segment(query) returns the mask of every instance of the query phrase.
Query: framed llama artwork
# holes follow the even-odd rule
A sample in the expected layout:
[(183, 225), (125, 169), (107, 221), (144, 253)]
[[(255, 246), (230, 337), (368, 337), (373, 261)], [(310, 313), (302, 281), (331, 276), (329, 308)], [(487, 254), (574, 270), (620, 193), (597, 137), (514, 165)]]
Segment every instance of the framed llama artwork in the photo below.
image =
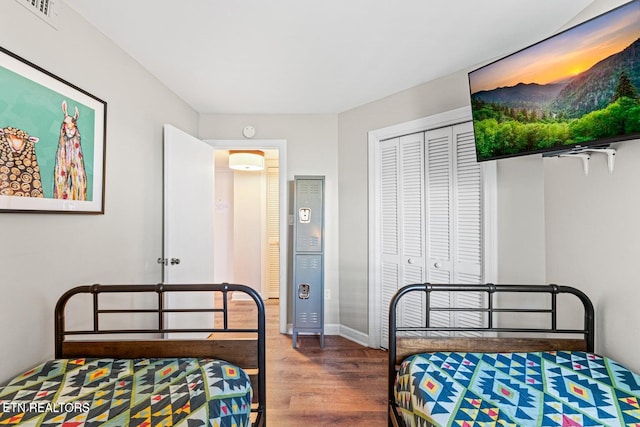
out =
[(106, 102), (5, 49), (0, 46), (0, 212), (27, 212), (104, 214), (104, 188), (106, 133)]

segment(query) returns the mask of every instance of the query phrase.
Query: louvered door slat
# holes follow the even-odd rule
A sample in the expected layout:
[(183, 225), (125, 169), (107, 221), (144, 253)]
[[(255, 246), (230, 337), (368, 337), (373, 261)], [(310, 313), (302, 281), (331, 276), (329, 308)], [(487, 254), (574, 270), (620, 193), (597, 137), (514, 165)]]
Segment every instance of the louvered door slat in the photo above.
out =
[[(400, 137), (400, 159), (401, 169), (399, 174), (401, 182), (400, 192), (401, 196), (401, 209), (402, 249), (402, 279), (401, 286), (412, 283), (420, 283), (424, 281), (424, 196), (425, 173), (424, 160), (424, 137), (423, 132)], [(405, 300), (400, 306), (399, 321), (402, 326), (419, 326), (424, 325), (424, 301), (422, 296), (416, 294)]]
[[(476, 308), (483, 305), (483, 294), (475, 292), (465, 292), (463, 293), (456, 293), (455, 298), (455, 306), (459, 308)], [(466, 327), (473, 328), (480, 326), (484, 323), (483, 314), (476, 312), (470, 312), (460, 311), (456, 313), (456, 326), (462, 328)], [(459, 278), (461, 284), (477, 284), (478, 277), (461, 274)], [(469, 331), (464, 332), (460, 332), (459, 335), (464, 336), (480, 336), (480, 332)]]
[(451, 165), (450, 154), (450, 139), (446, 133), (435, 131), (426, 133), (427, 167), (427, 219), (428, 223), (427, 246), (430, 260), (450, 261), (450, 204), (450, 188), (451, 184), (450, 169)]
[(423, 257), (423, 239), (424, 233), (423, 226), (424, 216), (423, 212), (424, 200), (423, 190), (424, 186), (423, 139), (421, 134), (404, 137), (400, 139), (401, 161), (401, 174), (402, 212), (403, 254), (414, 259)]
[[(427, 168), (427, 202), (428, 206), (427, 239), (428, 260), (427, 265), (428, 281), (432, 283), (479, 283), (481, 278), (478, 261), (482, 250), (480, 228), (481, 224), (480, 205), (481, 171), (476, 161), (472, 129), (471, 124), (464, 124), (426, 132)], [(431, 321), (434, 326), (447, 326), (459, 324), (479, 326), (482, 319), (476, 315), (463, 312), (434, 312)], [(473, 298), (468, 301), (451, 301), (456, 296), (444, 293), (437, 296), (441, 305), (478, 304)]]
[(481, 169), (476, 160), (472, 125), (468, 123), (454, 126), (453, 131), (455, 141), (456, 163), (455, 185), (456, 225), (456, 252), (458, 276), (464, 273), (480, 279), (481, 256), (482, 252), (481, 217)]
[(278, 298), (280, 293), (280, 245), (279, 194), (279, 168), (275, 167), (267, 167), (267, 238), (268, 242), (267, 255), (268, 259), (267, 266), (267, 282), (268, 296), (271, 298)]
[[(429, 324), (430, 327), (446, 327), (452, 324), (453, 319), (450, 311), (432, 311), (430, 315)], [(450, 307), (450, 292), (432, 292), (430, 295), (430, 307), (441, 307), (443, 308)], [(431, 332), (429, 336), (449, 336), (450, 334), (446, 332), (441, 332), (435, 333)], [(439, 283), (449, 283), (448, 281), (438, 282)]]
[[(451, 239), (451, 169), (450, 138), (447, 133), (440, 130), (426, 133), (425, 140), (427, 159), (426, 187), (427, 199), (427, 249), (428, 253), (427, 270), (427, 278), (430, 283), (451, 283), (450, 259)], [(450, 325), (453, 320), (450, 312), (442, 311), (430, 312), (429, 326), (445, 327)], [(450, 302), (450, 293), (437, 292), (431, 294), (430, 306), (448, 307)], [(447, 336), (447, 333), (431, 333), (432, 336)]]
[(382, 308), (381, 341), (381, 345), (386, 349), (388, 345), (389, 333), (388, 325), (389, 321), (388, 315), (389, 307), (391, 299), (397, 290), (399, 281), (399, 267), (397, 263), (383, 263), (382, 268), (382, 281), (381, 304)]
[(380, 148), (380, 158), (381, 224), (382, 250), (381, 259), (381, 347), (388, 348), (388, 308), (391, 299), (399, 287), (400, 279), (400, 247), (401, 249), (399, 206), (400, 195), (399, 160), (399, 137), (390, 140), (382, 141)]
[[(399, 287), (409, 283), (424, 282), (424, 203), (424, 141), (422, 132), (380, 142), (380, 150), (381, 231), (383, 243), (382, 254), (383, 274), (381, 343), (384, 348), (388, 341), (388, 315), (386, 311), (391, 297)], [(419, 299), (399, 306), (398, 319), (414, 324), (421, 321), (423, 308)]]
[(385, 254), (397, 255), (399, 242), (398, 239), (398, 230), (399, 226), (398, 217), (398, 195), (399, 191), (398, 182), (398, 139), (381, 142), (381, 186), (382, 216), (381, 220), (382, 228), (382, 249)]
[[(425, 299), (424, 294), (415, 292), (406, 296), (401, 302), (399, 310), (400, 310), (400, 315), (398, 321), (398, 325), (404, 327), (419, 327), (425, 325), (425, 312), (424, 308), (425, 304)], [(411, 333), (407, 333), (403, 336), (419, 336), (425, 334), (418, 332)]]
[[(451, 170), (452, 166), (451, 141), (451, 132), (446, 128), (425, 132), (425, 144), (427, 172), (426, 171), (427, 217), (427, 281), (434, 283), (451, 283), (451, 241), (452, 233), (451, 222), (452, 202), (451, 198), (452, 182)], [(434, 322), (448, 322), (448, 318), (441, 317), (430, 320)], [(443, 327), (445, 324), (439, 323)]]
[[(470, 122), (380, 142), (379, 158), (382, 226), (380, 231), (383, 242), (382, 279), (383, 283), (382, 302), (382, 346), (386, 347), (388, 340), (388, 303), (395, 289), (406, 284), (427, 281), (434, 283), (480, 283), (482, 276), (481, 262), (482, 248), (481, 186), (482, 182), (481, 169), (476, 161), (472, 127)], [(407, 326), (423, 325), (426, 321), (424, 311), (425, 295), (406, 300), (399, 308), (398, 319), (400, 324)], [(478, 326), (484, 321), (479, 315), (457, 311), (453, 312), (433, 312), (429, 321), (431, 325), (448, 326), (453, 325)], [(475, 294), (453, 301), (450, 293), (438, 293), (433, 301), (436, 305), (447, 306), (458, 304), (462, 307), (478, 306), (481, 302)], [(416, 135), (422, 135), (422, 142)]]

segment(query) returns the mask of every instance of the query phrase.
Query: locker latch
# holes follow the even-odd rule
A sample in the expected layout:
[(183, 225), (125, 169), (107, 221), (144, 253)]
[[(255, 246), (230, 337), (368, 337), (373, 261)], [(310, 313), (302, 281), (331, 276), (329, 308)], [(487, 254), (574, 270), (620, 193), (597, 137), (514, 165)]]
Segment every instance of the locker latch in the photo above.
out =
[(312, 222), (311, 221), (311, 209), (309, 208), (300, 208), (299, 211), (299, 219), (300, 223), (304, 224)]
[(307, 299), (309, 298), (310, 290), (310, 285), (305, 283), (302, 283), (298, 285), (298, 298), (301, 299)]

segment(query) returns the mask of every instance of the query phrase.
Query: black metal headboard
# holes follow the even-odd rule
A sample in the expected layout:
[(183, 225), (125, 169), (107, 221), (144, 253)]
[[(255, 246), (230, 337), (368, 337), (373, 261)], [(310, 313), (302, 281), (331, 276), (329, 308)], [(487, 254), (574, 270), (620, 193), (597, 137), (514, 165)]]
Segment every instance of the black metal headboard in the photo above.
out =
[[(491, 333), (496, 336), (491, 344), (498, 348), (506, 348), (511, 344), (514, 348), (525, 349), (529, 346), (542, 349), (554, 342), (558, 345), (577, 345), (589, 352), (594, 352), (594, 333), (595, 326), (593, 305), (587, 295), (574, 287), (554, 285), (479, 285), (433, 284), (425, 283), (408, 285), (398, 290), (390, 302), (389, 313), (389, 400), (393, 401), (393, 390), (396, 368), (400, 359), (404, 358), (405, 354), (398, 354), (398, 333), (410, 333), (425, 336), (429, 333), (442, 332), (454, 335), (461, 332), (472, 332)], [(558, 298), (559, 294), (569, 294), (578, 298), (584, 309), (584, 322), (582, 329), (563, 329), (558, 327)], [(416, 326), (398, 326), (397, 309), (399, 302), (408, 295), (416, 292), (425, 294), (424, 324)], [(431, 306), (434, 294), (443, 292), (473, 292), (485, 294), (485, 305), (480, 308)], [(466, 312), (481, 313), (486, 323), (481, 327), (456, 326), (439, 327), (430, 324), (431, 314), (435, 312)], [(546, 294), (550, 296), (550, 303), (548, 307), (540, 308), (507, 308), (497, 305), (496, 296), (502, 293), (535, 294)], [(503, 324), (497, 325), (493, 315), (498, 313), (537, 314), (547, 315), (550, 323), (547, 327), (532, 328), (522, 327), (512, 327)], [(408, 339), (409, 343), (408, 347), (414, 346), (417, 351), (422, 340), (435, 348), (441, 344), (443, 348), (457, 345), (464, 347), (456, 351), (464, 351), (489, 342), (487, 338), (448, 338), (424, 338)], [(538, 334), (557, 336), (564, 334), (583, 336), (585, 340), (551, 339), (539, 339), (527, 338)], [(500, 334), (521, 335), (527, 337), (523, 339), (500, 338)], [(486, 351), (487, 346), (483, 346), (477, 351)], [(429, 347), (421, 352), (430, 352)]]
[[(248, 370), (254, 387), (254, 404), (252, 410), (256, 417), (253, 426), (264, 426), (266, 422), (266, 365), (265, 308), (262, 298), (255, 290), (245, 285), (223, 283), (219, 284), (96, 285), (79, 286), (71, 289), (61, 296), (55, 307), (55, 358), (82, 357), (109, 357), (128, 358), (151, 357), (182, 357), (221, 358)], [(238, 325), (230, 327), (230, 314), (243, 311), (230, 309), (229, 300), (233, 292), (245, 293), (255, 305), (255, 319), (250, 326)], [(89, 327), (70, 329), (67, 324), (65, 310), (68, 303), (75, 295), (90, 295), (91, 303), (78, 309), (92, 316)], [(167, 327), (166, 316), (172, 314), (212, 313), (221, 315), (221, 321), (196, 327)], [(102, 315), (138, 315), (151, 320), (152, 327), (115, 328), (100, 320)], [(101, 296), (108, 294), (133, 294), (141, 294), (140, 301), (145, 301), (151, 308), (112, 307), (112, 303), (101, 306)], [(198, 294), (198, 301), (211, 301), (210, 306), (171, 308), (166, 305), (166, 295), (186, 293)], [(198, 339), (178, 338), (191, 337), (195, 333), (203, 337)], [(213, 334), (213, 339), (207, 339), (207, 334)], [(124, 338), (133, 335), (140, 338)], [(218, 302), (214, 307), (214, 297)], [(163, 338), (169, 334), (172, 338)]]

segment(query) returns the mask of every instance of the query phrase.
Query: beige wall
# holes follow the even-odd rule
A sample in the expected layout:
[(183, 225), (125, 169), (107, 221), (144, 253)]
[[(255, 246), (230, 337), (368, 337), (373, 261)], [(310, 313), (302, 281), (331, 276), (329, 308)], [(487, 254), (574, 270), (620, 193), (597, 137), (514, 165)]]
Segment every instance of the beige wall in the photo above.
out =
[[(469, 105), (467, 71), (461, 71), (347, 112), (340, 115), (340, 226), (341, 246), (340, 271), (341, 287), (340, 312), (342, 324), (363, 333), (368, 333), (368, 270), (367, 178), (367, 141), (368, 131), (452, 110)], [(498, 249), (506, 262), (498, 262), (498, 280), (503, 283), (520, 281), (534, 283), (544, 280), (544, 236), (541, 168), (534, 165), (522, 168), (531, 161), (518, 159), (498, 164), (498, 233)], [(535, 245), (521, 245), (518, 237), (533, 237)], [(500, 248), (510, 248), (508, 252), (503, 252)]]
[(55, 30), (15, 1), (1, 1), (0, 8), (3, 23), (0, 27), (0, 38), (2, 46), (102, 99), (107, 102), (106, 191), (105, 215), (31, 214), (0, 213), (3, 243), (0, 248), (0, 321), (3, 325), (0, 349), (0, 383), (36, 363), (53, 357), (53, 310), (56, 299), (67, 289), (78, 284), (105, 283), (155, 283), (161, 280), (161, 271), (155, 260), (161, 255), (162, 171), (162, 124), (170, 123), (194, 134), (197, 130), (197, 114), (124, 53), (62, 2), (56, 2), (60, 6), (59, 29)]
[[(640, 211), (640, 197), (638, 191), (640, 180), (640, 141), (615, 144), (617, 150), (614, 173), (608, 174), (605, 155), (592, 155), (589, 176), (584, 175), (581, 161), (576, 159), (558, 158), (537, 159), (544, 171), (544, 209), (546, 281), (550, 283), (566, 284), (580, 288), (591, 298), (596, 310), (596, 351), (617, 360), (640, 373), (640, 361), (636, 356), (640, 351), (640, 341), (636, 338), (640, 316), (637, 305), (640, 300), (640, 288), (638, 284), (637, 264), (640, 257), (640, 230), (636, 213)], [(591, 6), (569, 23), (569, 27), (625, 3), (627, 0), (595, 0)]]
[(640, 140), (618, 144), (614, 170), (612, 174), (608, 173), (605, 155), (593, 154), (589, 175), (584, 175), (581, 162), (576, 159), (558, 158), (544, 159), (545, 193), (546, 253), (547, 277), (548, 282), (571, 285), (581, 288), (592, 300), (596, 309), (596, 350), (640, 372), (640, 341), (637, 337), (640, 320), (640, 282), (638, 278), (638, 266), (640, 258), (640, 229), (638, 217), (640, 210)]
[(214, 238), (214, 281), (218, 283), (226, 282), (231, 283), (236, 283), (234, 276), (234, 246), (233, 242), (234, 222), (234, 180), (233, 171), (225, 168), (219, 167), (219, 159), (224, 158), (225, 163), (228, 162), (228, 157), (226, 152), (217, 151), (216, 156), (215, 191)]
[[(613, 145), (617, 148), (614, 171), (610, 175), (607, 169), (606, 156), (596, 154), (592, 156), (589, 175), (585, 176), (581, 160), (566, 158), (533, 158), (531, 167), (542, 170), (544, 183), (545, 265), (546, 282), (574, 286), (582, 290), (591, 298), (596, 310), (596, 352), (611, 357), (636, 371), (640, 371), (640, 361), (635, 355), (640, 352), (640, 340), (635, 338), (640, 320), (640, 311), (636, 308), (640, 298), (636, 266), (640, 257), (640, 231), (636, 214), (640, 209), (640, 197), (637, 192), (640, 179), (640, 141), (629, 141)], [(596, 0), (565, 27), (570, 27), (625, 3), (627, 0)]]
[[(536, 156), (499, 160), (497, 164), (498, 283), (556, 283), (576, 286), (588, 294), (596, 305), (597, 341), (596, 350), (626, 363), (636, 371), (640, 370), (640, 363), (633, 355), (640, 351), (640, 341), (633, 339), (640, 318), (635, 306), (640, 300), (635, 266), (640, 255), (640, 230), (634, 215), (640, 209), (640, 200), (637, 187), (640, 180), (640, 144), (622, 143), (613, 175), (608, 175), (604, 158), (594, 157), (590, 177), (584, 177), (579, 159), (546, 159)], [(465, 70), (340, 114), (339, 119), (340, 233), (340, 317), (342, 325), (368, 334), (367, 197), (367, 132), (469, 105), (467, 76)], [(574, 25), (621, 4), (626, 1), (596, 0), (589, 8), (567, 26)]]
[(499, 160), (497, 178), (498, 208), (498, 282), (506, 284), (542, 284), (546, 283), (545, 268), (544, 177), (544, 173), (540, 156), (527, 156), (522, 157)]
[(340, 317), (342, 325), (368, 335), (368, 164), (368, 132), (378, 129), (458, 108), (469, 104), (466, 73), (457, 73), (452, 75), (411, 89), (343, 113), (339, 117), (339, 135), (340, 141), (338, 155), (339, 162), (340, 212)]
[[(367, 132), (468, 105), (466, 72), (462, 71), (337, 115), (198, 115), (107, 39), (60, 2), (60, 27), (57, 32), (14, 1), (0, 2), (2, 46), (109, 102), (107, 128), (106, 215), (16, 214), (0, 213), (4, 243), (0, 249), (0, 319), (4, 325), (2, 340), (12, 345), (0, 346), (0, 382), (32, 364), (53, 356), (52, 311), (57, 297), (70, 286), (87, 283), (138, 283), (159, 281), (161, 272), (155, 261), (161, 252), (162, 124), (169, 123), (204, 139), (242, 139), (241, 130), (247, 123), (257, 127), (256, 139), (287, 139), (288, 180), (299, 174), (327, 176), (327, 246), (326, 283), (333, 296), (327, 303), (327, 321), (368, 334), (367, 197)], [(640, 237), (634, 214), (640, 207), (638, 196), (640, 144), (622, 143), (613, 175), (606, 173), (602, 160), (594, 157), (591, 175), (584, 177), (576, 160), (533, 157), (498, 161), (499, 282), (557, 282), (579, 286), (593, 298), (597, 309), (598, 351), (612, 355), (640, 371), (640, 363), (631, 356), (640, 349), (634, 334), (638, 320), (636, 270)], [(618, 5), (624, 1), (596, 0), (577, 22)]]
[[(340, 325), (339, 300), (341, 290), (339, 286), (339, 248), (338, 219), (339, 191), (343, 191), (338, 186), (338, 123), (336, 115), (228, 115), (202, 114), (200, 118), (199, 137), (205, 140), (224, 140), (243, 139), (242, 130), (246, 125), (253, 125), (256, 130), (255, 140), (286, 139), (287, 180), (292, 181), (295, 175), (325, 175), (326, 214), (325, 219), (325, 289), (329, 290), (331, 298), (325, 301), (325, 322), (328, 326), (325, 332), (335, 332)], [(291, 292), (289, 287), (288, 298), (288, 323), (291, 323)]]
[(233, 244), (234, 270), (232, 283), (240, 283), (250, 285), (263, 295), (267, 295), (266, 290), (262, 288), (263, 275), (261, 267), (265, 258), (263, 247), (263, 230), (266, 223), (265, 212), (265, 200), (266, 182), (261, 173), (239, 171), (234, 173), (233, 190), (234, 209)]

